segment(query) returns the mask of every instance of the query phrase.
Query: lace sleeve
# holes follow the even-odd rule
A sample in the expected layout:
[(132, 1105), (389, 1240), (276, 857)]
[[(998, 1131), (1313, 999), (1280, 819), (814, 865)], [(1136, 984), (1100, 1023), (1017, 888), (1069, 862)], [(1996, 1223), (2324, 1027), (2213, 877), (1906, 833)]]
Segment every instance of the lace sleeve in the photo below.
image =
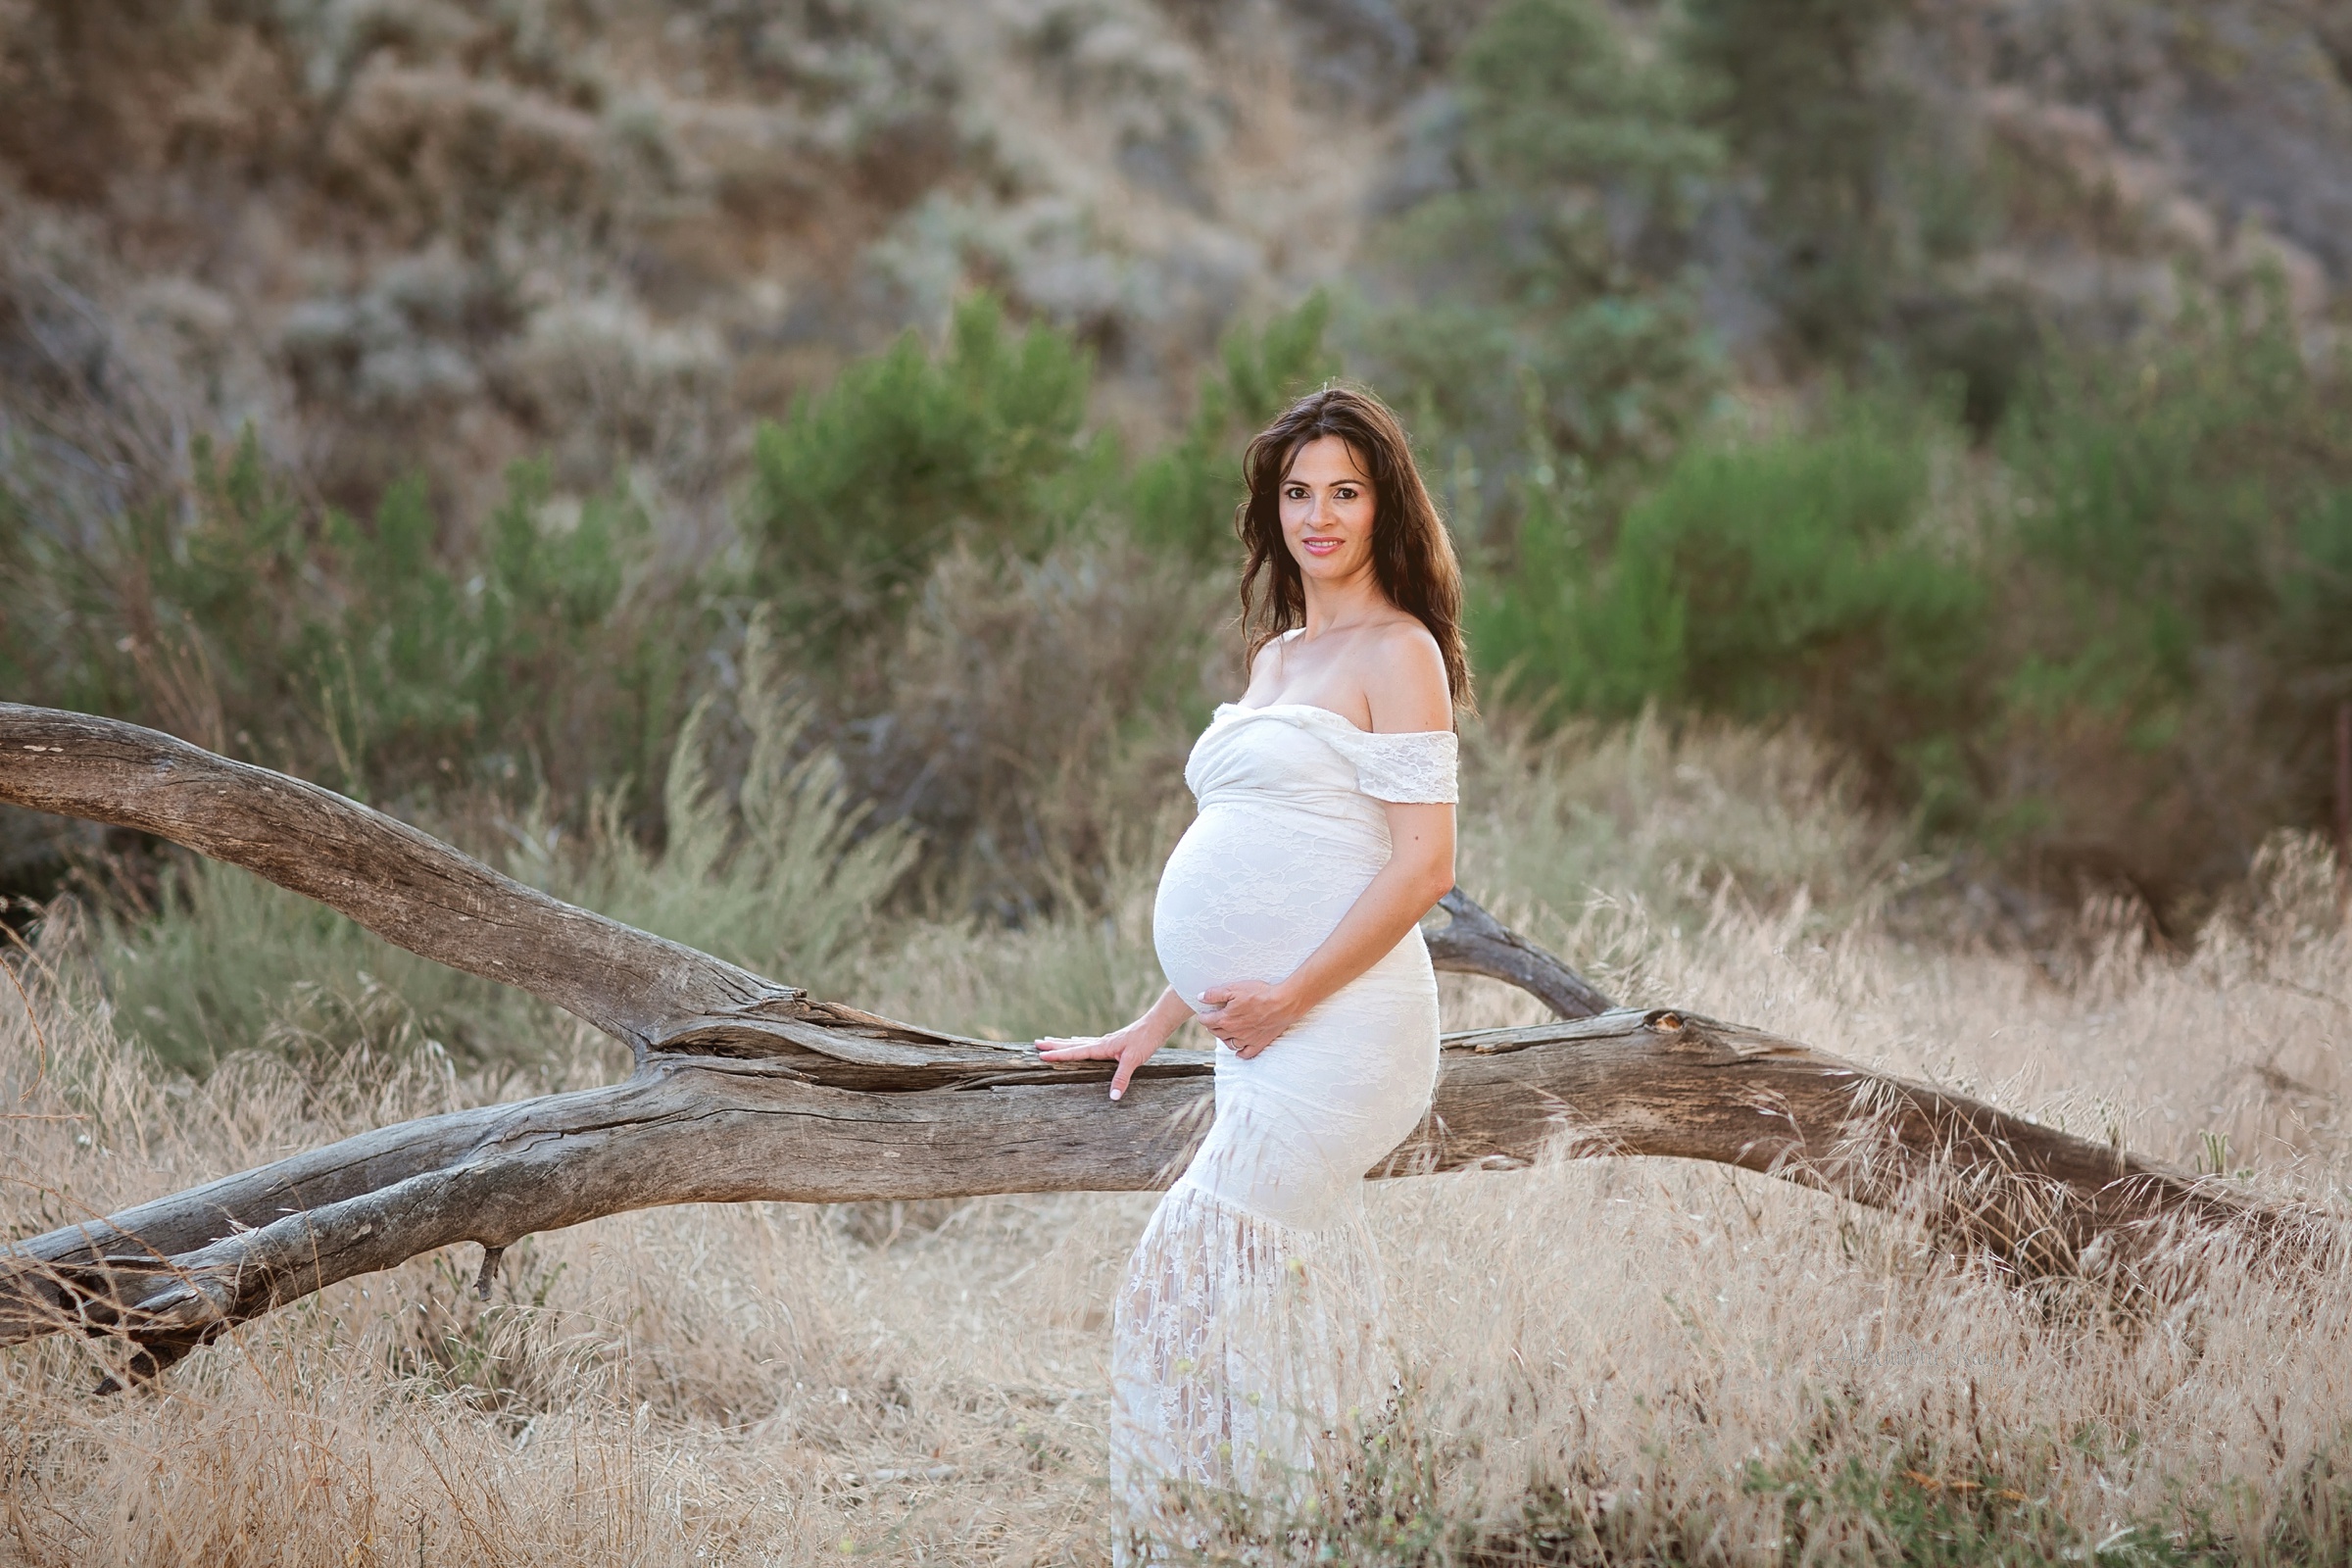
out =
[(1361, 791), (1372, 798), (1393, 803), (1454, 803), (1457, 799), (1457, 737), (1448, 731), (1390, 733), (1356, 733), (1346, 738), (1340, 749), (1355, 766)]

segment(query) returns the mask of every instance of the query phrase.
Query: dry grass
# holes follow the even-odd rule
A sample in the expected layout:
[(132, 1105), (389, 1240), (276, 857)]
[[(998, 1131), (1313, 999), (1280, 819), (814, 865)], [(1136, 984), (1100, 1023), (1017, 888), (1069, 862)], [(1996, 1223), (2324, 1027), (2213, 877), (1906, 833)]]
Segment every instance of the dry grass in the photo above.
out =
[[(150, 1393), (89, 1398), (108, 1348), (57, 1339), (0, 1354), (6, 1482), (0, 1556), (40, 1563), (273, 1563), (1102, 1562), (1105, 1301), (1150, 1198), (994, 1199), (909, 1209), (690, 1208), (612, 1219), (515, 1248), (488, 1308), (466, 1295), (471, 1256), (430, 1259), (336, 1290), (191, 1358)], [(1414, 1398), (1374, 1494), (1388, 1511), (1347, 1527), (1339, 1560), (1625, 1560), (1751, 1562), (2157, 1560), (2201, 1546), (2283, 1562), (2346, 1551), (2344, 1411), (2352, 1408), (2352, 1325), (2341, 1291), (2298, 1296), (2229, 1271), (2161, 1315), (2129, 1318), (2019, 1293), (1925, 1254), (1900, 1225), (1764, 1179), (1659, 1160), (1387, 1183), (1374, 1196)], [(1577, 737), (1556, 750), (1483, 744), (1465, 838), (1465, 881), (1637, 1000), (1672, 999), (2125, 1140), (2184, 1164), (2219, 1161), (2264, 1187), (2333, 1203), (2351, 1149), (2340, 1120), (2352, 954), (2324, 855), (2284, 843), (2189, 959), (2149, 955), (2128, 910), (2097, 912), (2074, 959), (1906, 945), (1875, 913), (1896, 867), (1886, 835), (1848, 809), (1796, 740), (1647, 731)], [(55, 920), (0, 1011), (5, 1221), (20, 1235), (403, 1114), (601, 1075), (615, 1059), (583, 1039), (533, 1077), (464, 1079), (428, 1051), (286, 1064), (239, 1057), (200, 1084), (164, 1077), (118, 1037), (72, 920)], [(859, 999), (904, 1014), (1012, 1033), (1102, 1018), (1151, 986), (1146, 872), (1105, 918), (995, 933), (902, 927), (867, 964)], [(1449, 980), (1449, 1026), (1526, 1017), (1524, 998)]]

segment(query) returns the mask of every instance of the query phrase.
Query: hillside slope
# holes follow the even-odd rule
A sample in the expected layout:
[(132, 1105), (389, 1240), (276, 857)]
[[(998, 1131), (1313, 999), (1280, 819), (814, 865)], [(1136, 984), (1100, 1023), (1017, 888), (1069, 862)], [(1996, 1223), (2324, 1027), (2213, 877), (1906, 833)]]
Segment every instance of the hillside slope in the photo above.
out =
[(432, 0), (183, 5), (157, 0), (9, 0), (0, 14), (0, 350), (14, 421), (93, 459), (47, 468), (99, 512), (193, 429), (256, 423), (270, 449), (331, 500), (363, 505), (391, 478), (421, 465), (467, 513), (505, 461), (552, 447), (567, 485), (601, 484), (616, 463), (641, 463), (676, 508), (714, 506), (750, 422), (907, 324), (937, 328), (955, 295), (977, 284), (1080, 331), (1111, 373), (1112, 402), (1148, 423), (1178, 406), (1191, 367), (1234, 316), (1289, 300), (1343, 270), (1387, 155), (1396, 103), (1431, 75), (1460, 24), (1415, 23), (1381, 0), (1163, 8), (1133, 0), (1097, 4), (473, 4)]
[[(1074, 326), (1103, 362), (1104, 414), (1133, 426), (1164, 425), (1222, 327), (1348, 273), (1369, 224), (1465, 177), (1446, 61), (1486, 8), (1369, 0), (1002, 0), (881, 5), (407, 0), (6, 0), (0, 22), (0, 351), (10, 418), (85, 518), (166, 479), (190, 431), (251, 422), (325, 498), (358, 505), (419, 465), (468, 515), (507, 460), (552, 448), (567, 486), (602, 483), (616, 463), (640, 464), (678, 518), (712, 514), (750, 423), (908, 323), (936, 329), (959, 290), (993, 286), (1017, 310)], [(2352, 278), (2352, 15), (2322, 0), (1981, 0), (1893, 14), (1874, 68), (1986, 186), (1955, 242), (1974, 287), (2013, 289), (2118, 330), (2165, 307), (2180, 264), (2207, 277), (2279, 265), (2303, 312), (2328, 316)], [(1782, 325), (1757, 275), (1786, 261), (1734, 238), (1705, 253), (1712, 326), (1753, 370)], [(1622, 24), (1654, 35), (1658, 16), (1635, 7)]]

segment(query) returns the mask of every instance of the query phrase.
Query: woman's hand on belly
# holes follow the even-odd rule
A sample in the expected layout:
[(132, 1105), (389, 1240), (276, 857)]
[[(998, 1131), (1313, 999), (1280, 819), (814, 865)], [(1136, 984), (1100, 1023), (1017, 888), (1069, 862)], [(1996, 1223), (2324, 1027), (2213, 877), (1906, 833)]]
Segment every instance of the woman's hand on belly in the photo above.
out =
[(1200, 1022), (1244, 1059), (1251, 1059), (1302, 1019), (1308, 1008), (1299, 1005), (1284, 986), (1250, 979), (1207, 988), (1201, 998), (1212, 1009), (1199, 1014)]

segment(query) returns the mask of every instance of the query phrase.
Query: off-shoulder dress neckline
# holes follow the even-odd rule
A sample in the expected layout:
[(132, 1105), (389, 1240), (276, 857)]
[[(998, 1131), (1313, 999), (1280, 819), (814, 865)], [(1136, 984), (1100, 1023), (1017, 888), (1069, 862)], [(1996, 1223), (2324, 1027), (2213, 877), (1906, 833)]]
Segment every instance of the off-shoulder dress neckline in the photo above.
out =
[(1453, 730), (1385, 732), (1366, 730), (1347, 716), (1320, 705), (1301, 703), (1273, 703), (1252, 706), (1237, 703), (1218, 704), (1217, 714), (1230, 711), (1248, 714), (1267, 713), (1280, 710), (1303, 711), (1319, 715), (1343, 726), (1356, 735), (1367, 738), (1383, 738), (1430, 735), (1451, 735)]

